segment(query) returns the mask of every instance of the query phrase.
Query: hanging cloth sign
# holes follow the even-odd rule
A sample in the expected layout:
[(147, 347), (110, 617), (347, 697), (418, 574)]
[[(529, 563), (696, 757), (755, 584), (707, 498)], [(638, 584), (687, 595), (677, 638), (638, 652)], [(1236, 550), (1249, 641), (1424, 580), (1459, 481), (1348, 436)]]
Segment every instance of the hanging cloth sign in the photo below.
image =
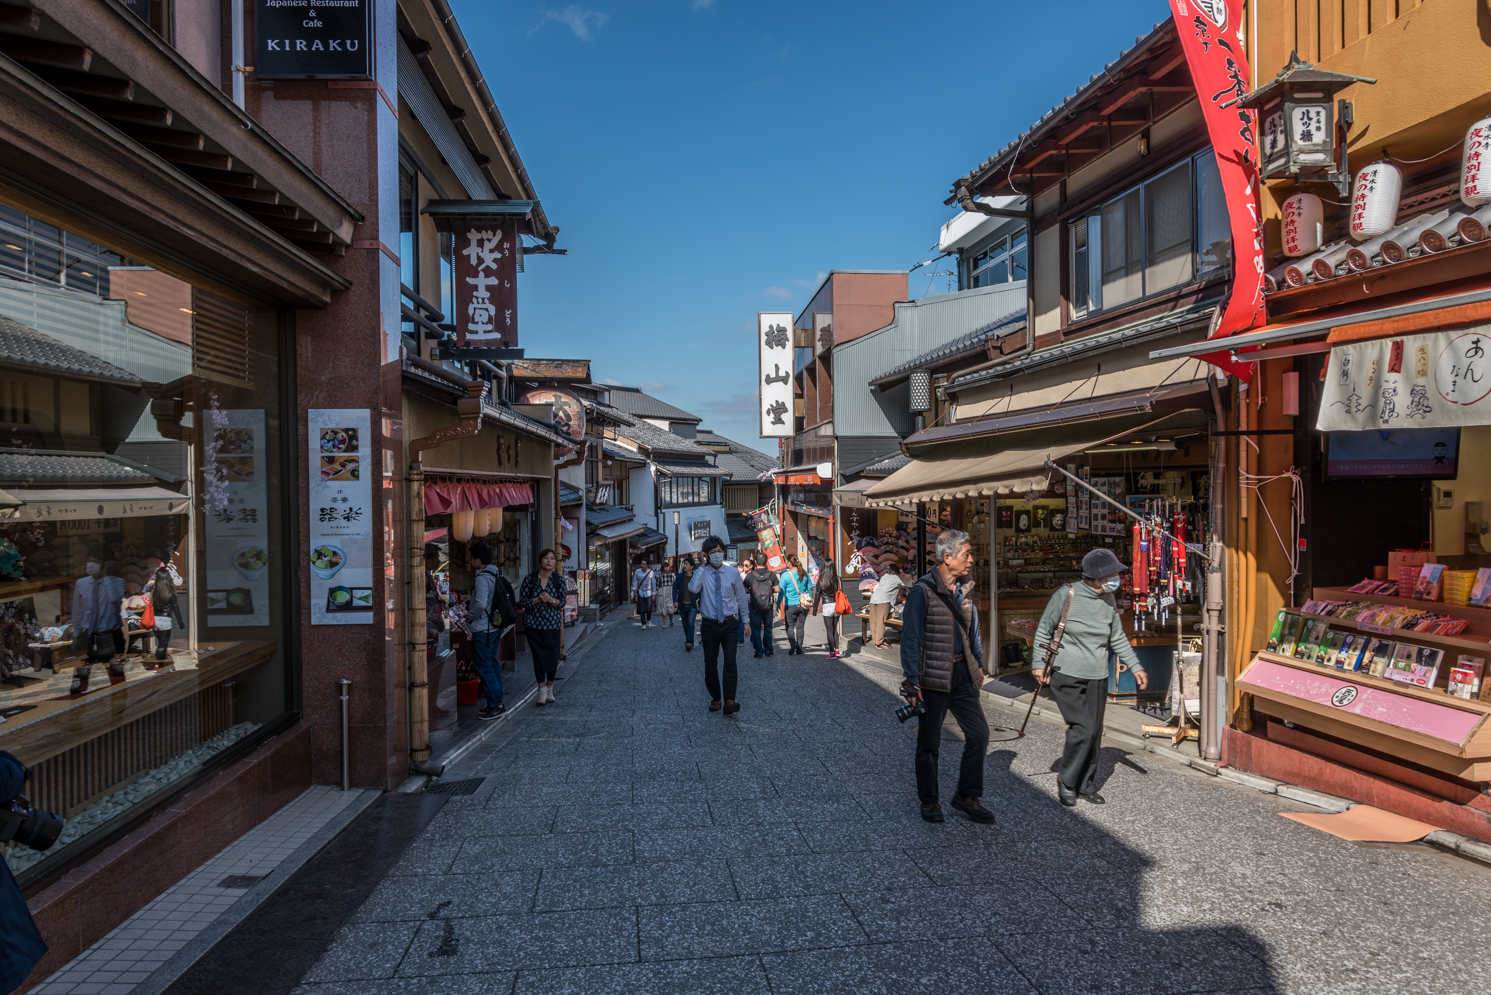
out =
[[(1255, 327), (1263, 313), (1264, 248), (1259, 209), (1255, 111), (1234, 106), (1224, 109), (1220, 106), (1249, 92), (1249, 65), (1243, 46), (1242, 0), (1171, 0), (1175, 22), (1211, 139), (1230, 218), (1233, 272), (1232, 289), (1211, 338), (1223, 338)], [(1250, 365), (1233, 363), (1227, 351), (1201, 357), (1247, 381), (1251, 374)]]
[(1491, 325), (1474, 328), (1364, 341), (1333, 346), (1328, 362), (1317, 428), (1321, 431), (1350, 431), (1445, 427), (1491, 424)]

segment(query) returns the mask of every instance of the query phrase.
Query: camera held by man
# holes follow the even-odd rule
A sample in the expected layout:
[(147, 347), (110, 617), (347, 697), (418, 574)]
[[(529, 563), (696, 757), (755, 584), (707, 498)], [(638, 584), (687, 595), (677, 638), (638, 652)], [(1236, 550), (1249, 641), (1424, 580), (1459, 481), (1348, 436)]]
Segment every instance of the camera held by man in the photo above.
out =
[[(0, 993), (9, 993), (23, 983), (46, 952), (47, 947), (30, 915), (26, 902), (6, 863), (0, 859)], [(22, 792), (30, 771), (9, 753), (0, 751), (0, 845), (24, 845), (39, 850), (46, 850), (55, 843), (63, 829), (63, 820), (53, 814), (33, 808)]]

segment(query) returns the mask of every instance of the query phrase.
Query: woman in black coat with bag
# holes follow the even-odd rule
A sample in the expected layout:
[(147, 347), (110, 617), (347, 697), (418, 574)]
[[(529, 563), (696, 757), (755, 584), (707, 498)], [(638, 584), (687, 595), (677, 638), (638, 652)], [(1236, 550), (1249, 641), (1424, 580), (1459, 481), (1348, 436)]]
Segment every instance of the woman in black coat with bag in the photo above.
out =
[(839, 620), (836, 601), (841, 585), (834, 561), (828, 558), (821, 567), (819, 579), (814, 589), (813, 612), (822, 615), (828, 651), (828, 658), (833, 659), (839, 658), (842, 654), (839, 649)]

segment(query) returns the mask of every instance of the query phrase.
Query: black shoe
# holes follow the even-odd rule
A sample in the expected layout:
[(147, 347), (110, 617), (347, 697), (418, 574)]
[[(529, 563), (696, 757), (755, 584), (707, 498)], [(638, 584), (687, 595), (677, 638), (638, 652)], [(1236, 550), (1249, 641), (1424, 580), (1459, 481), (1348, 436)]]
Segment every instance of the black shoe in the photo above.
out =
[(479, 712), (477, 716), (479, 720), (487, 721), (496, 719), (502, 716), (506, 711), (505, 706), (499, 705), (495, 707), (489, 707)]
[(758, 659), (763, 658), (764, 654), (760, 652), (754, 653), (754, 658)]
[(1076, 792), (1066, 786), (1058, 779), (1058, 797), (1062, 805), (1070, 807), (1076, 807), (1078, 797)]
[(991, 824), (995, 822), (995, 816), (991, 811), (982, 806), (978, 798), (973, 798), (966, 800), (956, 794), (950, 802), (951, 806), (966, 815), (971, 821), (983, 824)]
[(718, 700), (712, 700), (709, 706), (709, 711), (713, 712), (722, 710), (722, 702)]
[(686, 643), (685, 647), (686, 651), (691, 651), (694, 647), (694, 643)]
[(767, 657), (771, 657), (775, 655), (774, 652), (768, 652), (764, 654)]
[(1079, 793), (1079, 798), (1091, 804), (1101, 805), (1106, 803), (1104, 797), (1096, 791), (1084, 793)]
[(730, 715), (739, 711), (741, 706), (740, 706), (739, 702), (732, 700), (726, 700), (723, 706), (723, 711), (725, 715)]
[(941, 823), (945, 821), (944, 813), (939, 805), (935, 804), (931, 806), (921, 806), (921, 816), (923, 820), (932, 823)]

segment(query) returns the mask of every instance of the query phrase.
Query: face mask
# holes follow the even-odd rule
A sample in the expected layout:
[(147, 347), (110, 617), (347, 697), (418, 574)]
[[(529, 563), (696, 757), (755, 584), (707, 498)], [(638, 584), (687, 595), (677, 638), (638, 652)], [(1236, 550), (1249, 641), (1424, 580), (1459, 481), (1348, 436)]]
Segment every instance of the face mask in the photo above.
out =
[(710, 564), (716, 568), (718, 568), (724, 563), (724, 554), (720, 552), (712, 552), (709, 557)]
[(1103, 587), (1106, 592), (1111, 593), (1118, 592), (1120, 585), (1120, 576), (1114, 576), (1105, 580)]
[(96, 576), (101, 572), (102, 568), (101, 564), (94, 562), (89, 562), (86, 566), (86, 571), (89, 576)]

